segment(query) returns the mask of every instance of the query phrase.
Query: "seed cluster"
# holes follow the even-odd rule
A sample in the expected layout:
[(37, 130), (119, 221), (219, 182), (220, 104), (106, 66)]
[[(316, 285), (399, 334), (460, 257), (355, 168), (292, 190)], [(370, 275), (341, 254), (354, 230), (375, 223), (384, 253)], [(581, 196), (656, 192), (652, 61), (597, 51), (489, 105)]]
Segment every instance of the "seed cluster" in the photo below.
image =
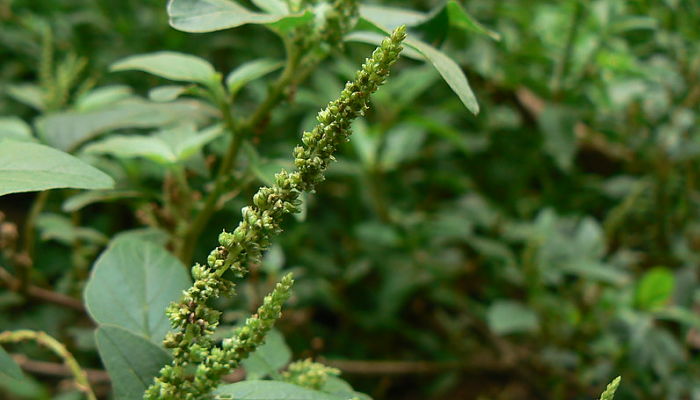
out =
[(146, 392), (144, 398), (150, 400), (196, 400), (206, 398), (219, 383), (221, 376), (237, 366), (239, 362), (263, 342), (265, 335), (279, 317), (282, 304), (288, 299), (293, 280), (290, 275), (285, 276), (268, 297), (255, 315), (218, 347), (210, 337), (219, 323), (220, 312), (208, 306), (208, 301), (220, 296), (234, 294), (234, 283), (221, 276), (229, 269), (241, 277), (247, 273), (247, 264), (261, 260), (263, 250), (269, 247), (271, 238), (280, 232), (282, 219), (286, 214), (298, 212), (300, 204), (300, 194), (305, 191), (313, 191), (316, 185), (323, 181), (325, 171), (339, 145), (348, 140), (352, 121), (367, 110), (370, 96), (387, 78), (391, 66), (397, 59), (402, 48), (401, 43), (406, 35), (404, 27), (399, 27), (384, 41), (365, 62), (353, 81), (347, 83), (339, 97), (317, 115), (318, 124), (312, 131), (303, 133), (302, 144), (294, 149), (294, 172), (280, 171), (275, 177), (275, 185), (260, 188), (253, 198), (253, 205), (243, 208), (241, 221), (233, 232), (223, 232), (219, 237), (219, 246), (209, 254), (206, 265), (197, 264), (191, 269), (195, 283), (184, 294), (181, 300), (168, 308), (167, 313), (175, 330), (167, 335), (164, 344), (173, 351), (173, 363), (164, 367), (152, 386)]

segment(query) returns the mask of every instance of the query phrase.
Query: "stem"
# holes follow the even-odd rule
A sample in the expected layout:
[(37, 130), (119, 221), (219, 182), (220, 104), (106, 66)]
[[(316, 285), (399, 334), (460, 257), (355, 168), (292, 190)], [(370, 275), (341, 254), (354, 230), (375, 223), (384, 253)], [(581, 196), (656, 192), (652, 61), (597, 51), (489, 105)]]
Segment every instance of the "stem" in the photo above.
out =
[(25, 222), (23, 238), (23, 253), (27, 256), (23, 258), (27, 261), (19, 265), (17, 269), (20, 283), (19, 287), (21, 292), (25, 293), (31, 281), (31, 273), (34, 257), (36, 220), (46, 204), (49, 195), (49, 191), (43, 191), (38, 193), (30, 209)]
[(285, 68), (280, 76), (270, 89), (266, 98), (257, 108), (250, 118), (243, 123), (237, 126), (232, 114), (230, 102), (224, 98), (219, 100), (219, 107), (223, 115), (225, 126), (232, 136), (231, 142), (218, 170), (213, 189), (206, 198), (202, 209), (191, 224), (185, 234), (179, 257), (185, 265), (190, 265), (193, 255), (197, 239), (216, 210), (218, 200), (223, 190), (231, 169), (235, 163), (244, 137), (250, 133), (263, 122), (274, 107), (283, 99), (283, 95), (286, 89), (298, 76), (296, 72), (300, 62), (300, 51), (287, 40), (285, 42), (288, 58)]
[[(26, 290), (26, 295), (29, 297), (48, 302), (85, 313), (86, 311), (85, 307), (81, 301), (69, 296), (43, 288), (31, 285), (29, 285)], [(4, 268), (0, 266), (0, 285), (6, 286), (11, 290), (15, 291), (19, 290), (20, 283), (18, 279), (14, 277)]]
[(0, 334), (0, 343), (6, 342), (16, 343), (24, 341), (35, 341), (53, 352), (62, 359), (73, 375), (75, 380), (76, 387), (85, 394), (88, 400), (96, 400), (96, 397), (89, 383), (86, 372), (82, 369), (71, 353), (65, 347), (65, 346), (49, 335), (44, 332), (28, 330), (19, 330), (15, 331), (7, 331)]
[(580, 0), (575, 0), (575, 8), (573, 13), (570, 27), (567, 34), (564, 52), (556, 66), (551, 83), (552, 92), (555, 98), (560, 96), (561, 92), (562, 82), (568, 73), (570, 61), (573, 51), (575, 41), (577, 36), (580, 23), (583, 12), (583, 8), (581, 4)]

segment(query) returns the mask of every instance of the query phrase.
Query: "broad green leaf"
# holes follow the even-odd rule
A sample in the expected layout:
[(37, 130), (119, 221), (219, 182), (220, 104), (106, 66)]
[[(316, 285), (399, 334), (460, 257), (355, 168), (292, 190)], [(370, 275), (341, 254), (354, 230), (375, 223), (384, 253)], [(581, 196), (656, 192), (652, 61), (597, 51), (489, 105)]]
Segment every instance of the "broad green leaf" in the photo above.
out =
[(491, 30), (483, 26), (470, 15), (466, 11), (456, 0), (451, 0), (446, 3), (445, 8), (449, 17), (450, 25), (488, 36), (497, 41), (500, 41), (501, 37), (498, 33)]
[(72, 151), (86, 141), (101, 134), (112, 130), (130, 128), (147, 128), (171, 125), (179, 121), (201, 121), (208, 118), (212, 113), (211, 108), (198, 101), (192, 100), (182, 100), (164, 104), (147, 102), (140, 100), (134, 100), (120, 103), (109, 108), (84, 112), (78, 112), (72, 111), (46, 115), (39, 118), (37, 124), (40, 136), (49, 144), (65, 151)]
[(163, 86), (157, 87), (149, 91), (149, 99), (156, 102), (168, 102), (174, 100), (187, 91), (189, 87), (177, 85), (167, 85)]
[(532, 332), (537, 330), (539, 325), (537, 315), (529, 308), (518, 302), (507, 300), (499, 300), (488, 308), (487, 319), (490, 329), (495, 333), (499, 335), (504, 335), (514, 333)]
[(210, 142), (223, 133), (223, 127), (216, 125), (198, 134), (193, 125), (188, 124), (175, 128), (164, 130), (148, 136), (136, 135), (114, 135), (85, 147), (85, 153), (102, 154), (109, 154), (119, 158), (126, 158), (143, 157), (162, 164), (171, 164), (186, 160), (192, 156), (206, 144)]
[(17, 364), (1, 346), (0, 349), (0, 375), (4, 375), (13, 379), (17, 379), (18, 380), (23, 378), (23, 374), (20, 368)]
[(81, 96), (76, 102), (75, 109), (81, 111), (86, 111), (98, 109), (111, 105), (128, 98), (132, 96), (132, 90), (130, 87), (122, 85), (114, 85), (96, 88)]
[(65, 200), (62, 205), (62, 210), (66, 212), (72, 212), (77, 211), (91, 204), (102, 202), (107, 202), (127, 198), (143, 197), (142, 193), (136, 191), (124, 190), (93, 190), (91, 191), (86, 191), (72, 196)]
[(262, 77), (282, 67), (283, 62), (270, 59), (259, 59), (243, 64), (229, 73), (226, 79), (226, 84), (231, 94), (234, 94), (240, 90), (243, 86), (252, 81)]
[(9, 140), (0, 140), (0, 196), (10, 193), (37, 191), (58, 188), (100, 189), (111, 188), (114, 184), (113, 179), (99, 170), (71, 155), (44, 145), (34, 143)]
[(418, 25), (424, 23), (430, 15), (409, 9), (374, 5), (366, 5), (364, 4), (359, 7), (359, 12), (361, 17), (383, 27), (385, 27), (389, 30), (393, 30), (402, 25), (409, 27)]
[(11, 116), (9, 117), (0, 117), (0, 139), (9, 139), (21, 141), (33, 141), (35, 140), (32, 135), (32, 129), (28, 124), (18, 117)]
[(167, 8), (171, 26), (176, 29), (187, 32), (209, 32), (232, 28), (247, 24), (263, 24), (284, 31), (309, 22), (313, 19), (313, 14), (308, 11), (302, 14), (271, 14), (254, 12), (232, 1), (226, 0), (170, 0)]
[(673, 293), (675, 286), (675, 278), (672, 272), (668, 268), (662, 267), (655, 267), (645, 273), (638, 284), (636, 291), (635, 298), (636, 305), (641, 309), (646, 310), (654, 310), (662, 307), (669, 302)]
[(7, 89), (7, 94), (14, 99), (39, 111), (43, 111), (44, 107), (44, 95), (39, 86), (32, 84), (23, 84), (21, 85), (10, 85)]
[(132, 240), (148, 242), (161, 247), (165, 248), (170, 239), (170, 235), (166, 232), (160, 229), (148, 227), (150, 228), (140, 228), (123, 231), (119, 233), (112, 238), (112, 244), (118, 243), (120, 241), (127, 241)]
[[(402, 53), (405, 56), (416, 59), (428, 61), (440, 74), (445, 81), (460, 99), (467, 109), (473, 113), (478, 115), (479, 109), (478, 103), (474, 94), (463, 71), (456, 62), (436, 48), (421, 41), (414, 39), (406, 39), (405, 42), (406, 47)], [(384, 32), (384, 35), (374, 32), (353, 32), (345, 37), (345, 41), (355, 41), (379, 45), (388, 32), (383, 27), (372, 24), (378, 29)]]
[(130, 56), (111, 65), (111, 71), (139, 70), (153, 74), (170, 80), (200, 83), (206, 85), (211, 85), (216, 83), (218, 79), (217, 73), (209, 62), (199, 57), (181, 53), (169, 51), (162, 51), (154, 53)]
[(235, 400), (347, 400), (345, 398), (319, 391), (309, 389), (289, 383), (277, 381), (250, 380), (221, 386), (214, 393), (220, 397), (224, 395), (232, 396)]
[(266, 335), (265, 342), (262, 346), (258, 346), (256, 350), (247, 358), (242, 363), (245, 370), (247, 379), (251, 380), (263, 378), (269, 375), (275, 375), (283, 367), (291, 361), (292, 354), (283, 337), (278, 331), (273, 329)]
[(191, 279), (181, 262), (162, 247), (147, 241), (122, 239), (114, 242), (100, 255), (94, 266), (85, 290), (85, 302), (92, 319), (101, 324), (109, 324), (124, 328), (158, 343), (162, 340), (171, 327), (164, 311), (169, 303), (179, 298), (182, 291), (191, 285)]
[(86, 242), (104, 245), (108, 243), (109, 239), (102, 233), (92, 228), (74, 225), (70, 219), (64, 215), (53, 213), (42, 213), (37, 220), (37, 227), (43, 241), (55, 240), (65, 245), (69, 246), (73, 245), (76, 240), (82, 240)]
[(142, 398), (144, 391), (150, 386), (162, 367), (171, 361), (169, 354), (162, 348), (147, 339), (128, 330), (113, 325), (100, 325), (95, 334), (98, 351), (103, 363), (111, 379), (115, 400), (132, 400)]
[(424, 141), (426, 135), (425, 130), (418, 126), (413, 124), (399, 124), (385, 133), (384, 144), (380, 156), (380, 164), (384, 170), (394, 170), (399, 164), (416, 156), (420, 149)]
[(371, 400), (371, 397), (366, 394), (359, 392), (355, 391), (346, 381), (338, 377), (334, 376), (328, 376), (325, 384), (320, 390), (335, 396), (350, 400), (350, 399)]

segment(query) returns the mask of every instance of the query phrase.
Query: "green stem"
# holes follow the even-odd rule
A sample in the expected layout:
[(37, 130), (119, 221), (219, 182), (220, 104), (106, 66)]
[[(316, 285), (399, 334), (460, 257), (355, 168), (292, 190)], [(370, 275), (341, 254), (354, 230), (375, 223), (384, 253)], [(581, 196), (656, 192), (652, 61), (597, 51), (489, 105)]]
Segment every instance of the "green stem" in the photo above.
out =
[(0, 343), (16, 343), (24, 341), (34, 341), (47, 348), (61, 358), (74, 376), (76, 387), (85, 394), (88, 400), (97, 400), (88, 380), (87, 375), (70, 352), (66, 348), (63, 344), (44, 332), (28, 330), (17, 330), (15, 331), (8, 331), (0, 333)]
[(284, 93), (288, 86), (298, 77), (296, 72), (300, 62), (300, 51), (289, 42), (285, 41), (288, 57), (286, 66), (279, 78), (271, 87), (266, 98), (257, 108), (250, 118), (238, 126), (235, 121), (231, 112), (231, 105), (228, 101), (223, 99), (219, 100), (219, 107), (223, 116), (225, 125), (232, 136), (231, 142), (218, 170), (213, 189), (208, 195), (201, 210), (190, 225), (185, 235), (179, 257), (186, 265), (190, 265), (193, 255), (197, 239), (216, 210), (218, 200), (223, 190), (231, 169), (235, 163), (244, 137), (258, 127), (267, 117), (271, 111), (283, 98)]
[(34, 258), (35, 240), (35, 233), (36, 221), (46, 204), (49, 195), (49, 191), (43, 191), (38, 193), (30, 209), (25, 222), (23, 237), (23, 252), (25, 261), (17, 267), (18, 277), (20, 281), (20, 291), (25, 292), (30, 283), (32, 266)]

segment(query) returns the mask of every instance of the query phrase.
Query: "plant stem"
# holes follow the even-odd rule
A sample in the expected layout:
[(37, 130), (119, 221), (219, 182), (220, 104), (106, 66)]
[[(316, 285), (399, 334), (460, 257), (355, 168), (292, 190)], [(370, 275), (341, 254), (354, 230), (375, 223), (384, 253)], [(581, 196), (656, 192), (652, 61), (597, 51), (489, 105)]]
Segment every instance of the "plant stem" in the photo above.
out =
[(34, 257), (36, 220), (44, 208), (49, 195), (49, 191), (43, 191), (38, 193), (30, 209), (25, 221), (23, 237), (23, 250), (22, 252), (25, 256), (21, 265), (17, 265), (17, 270), (19, 277), (19, 290), (24, 294), (31, 283), (31, 273)]
[(230, 102), (224, 99), (219, 99), (219, 107), (223, 116), (226, 128), (232, 135), (231, 142), (217, 172), (213, 189), (208, 195), (201, 210), (194, 219), (185, 233), (183, 243), (178, 256), (185, 265), (190, 265), (193, 255), (197, 239), (216, 210), (218, 200), (223, 190), (231, 169), (235, 164), (244, 136), (248, 135), (264, 121), (275, 106), (283, 99), (283, 95), (288, 86), (298, 77), (296, 72), (300, 62), (300, 51), (287, 41), (285, 41), (288, 57), (285, 68), (280, 76), (270, 89), (266, 98), (257, 108), (250, 118), (241, 124), (237, 125), (233, 117)]
[(19, 330), (15, 331), (8, 331), (0, 333), (0, 343), (15, 343), (25, 341), (35, 341), (53, 352), (62, 359), (71, 372), (74, 377), (77, 388), (84, 393), (89, 400), (96, 400), (96, 397), (89, 383), (86, 372), (82, 369), (71, 353), (67, 350), (65, 346), (45, 332), (28, 330)]

